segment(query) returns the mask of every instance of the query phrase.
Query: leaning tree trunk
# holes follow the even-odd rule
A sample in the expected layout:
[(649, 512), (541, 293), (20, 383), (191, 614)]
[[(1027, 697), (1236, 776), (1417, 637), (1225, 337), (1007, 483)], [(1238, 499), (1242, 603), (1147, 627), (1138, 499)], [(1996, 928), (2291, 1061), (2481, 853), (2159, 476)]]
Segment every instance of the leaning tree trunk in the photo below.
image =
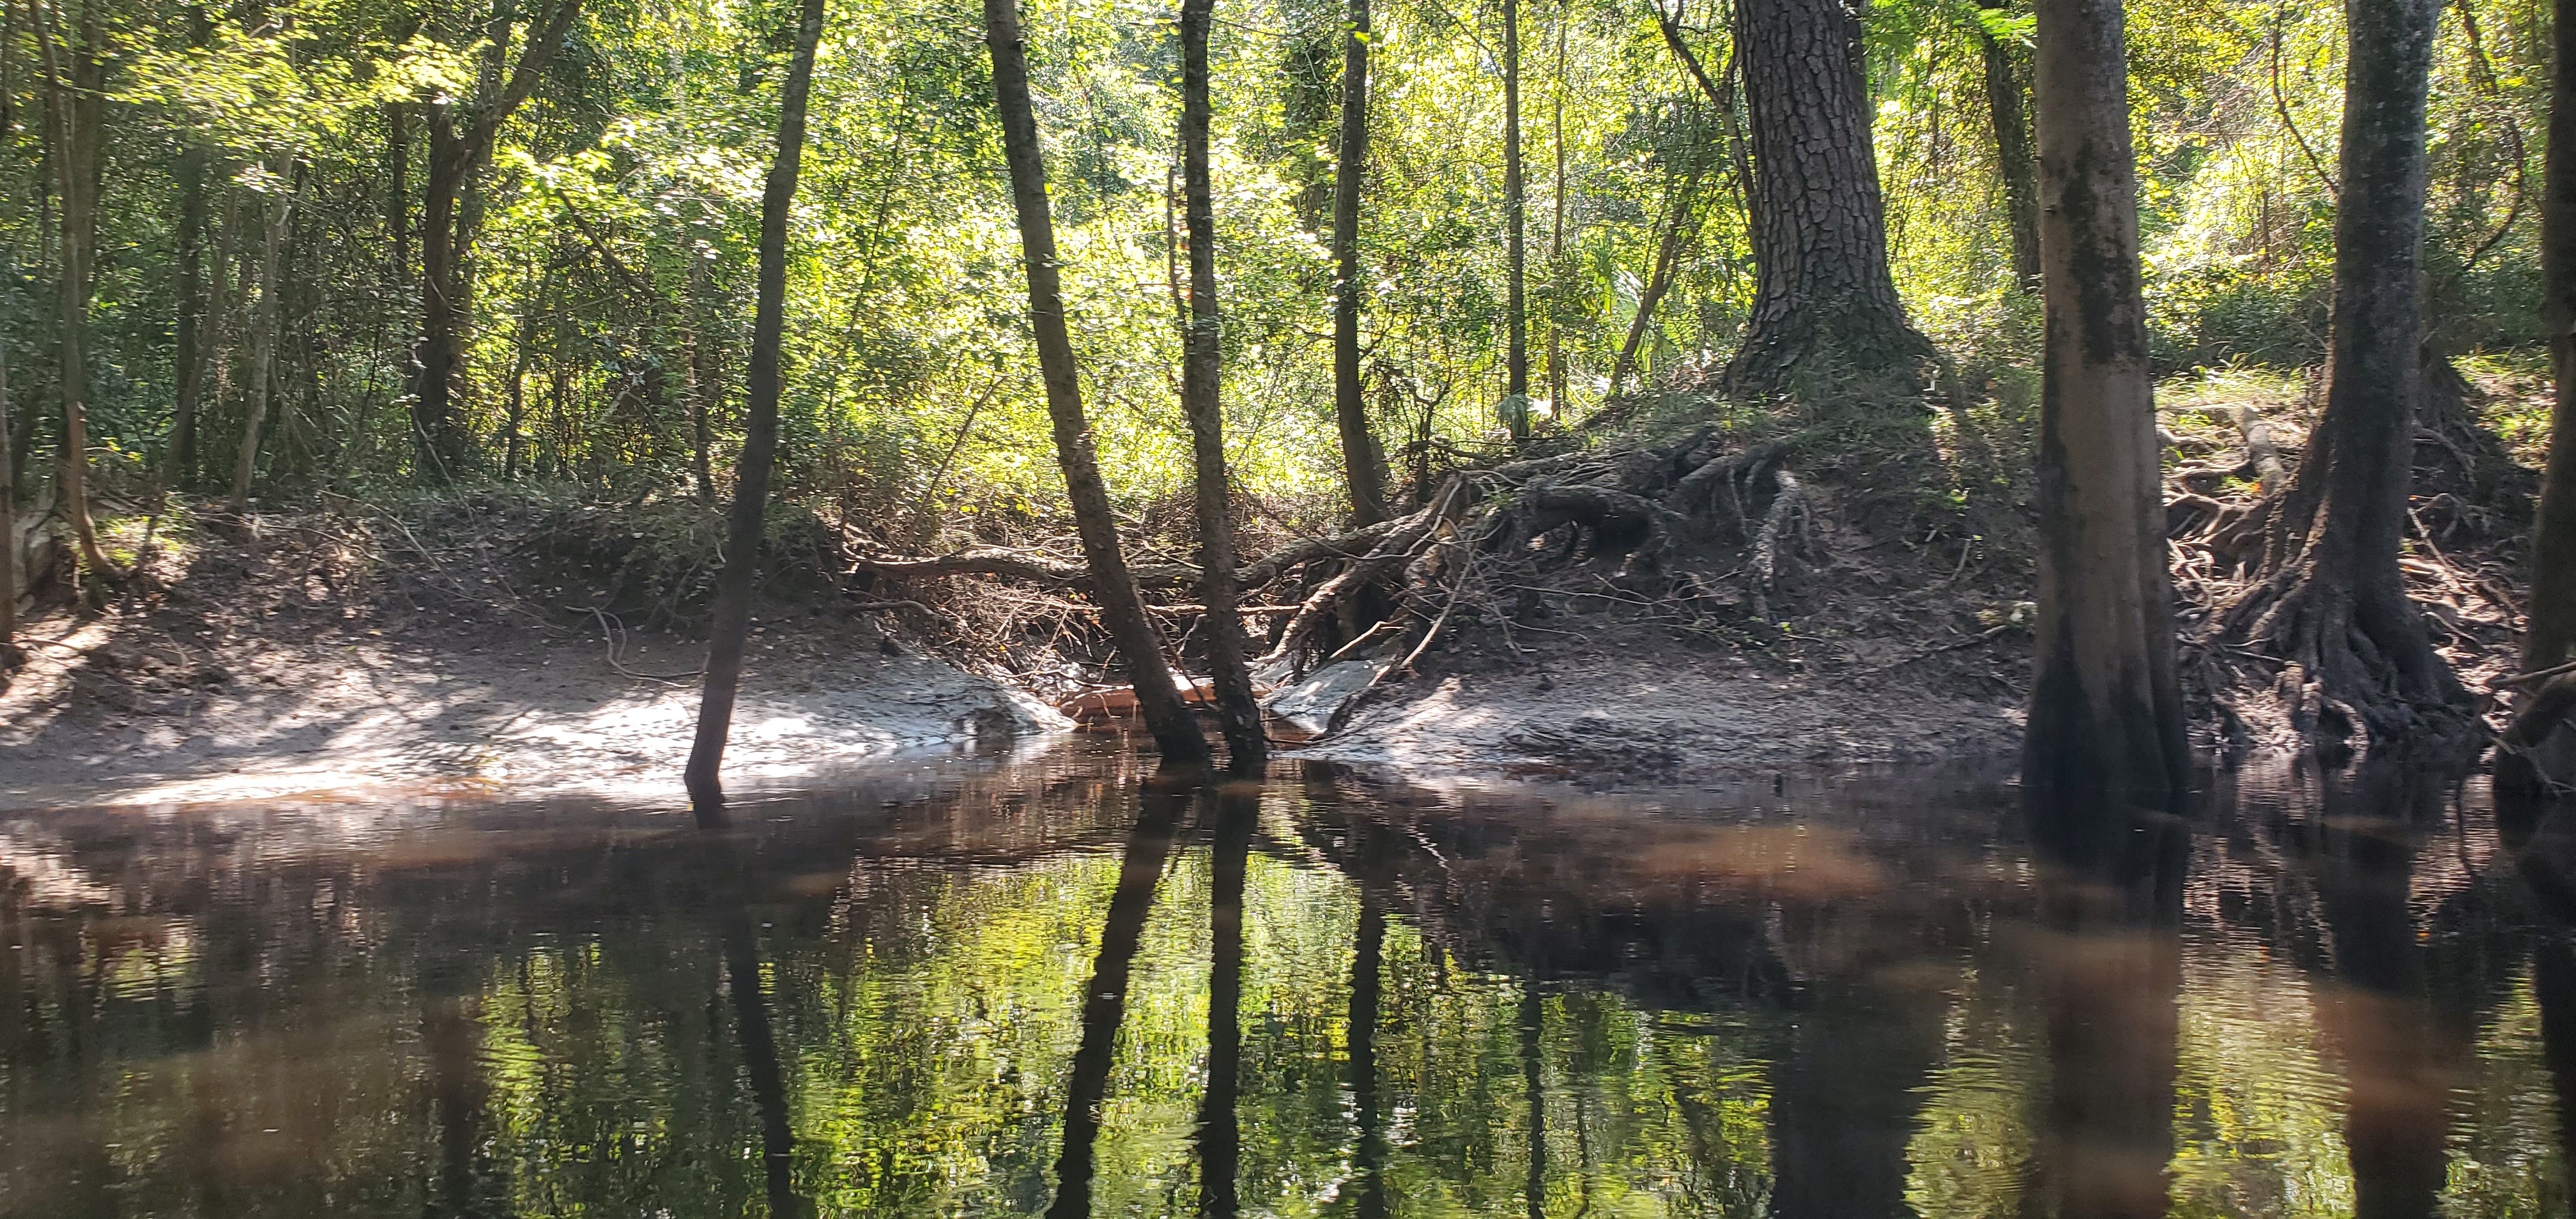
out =
[(2188, 791), (2188, 757), (2171, 622), (2171, 588), (2161, 500), (2161, 451), (2155, 423), (2139, 248), (2121, 0), (2040, 0), (2037, 63), (2045, 330), (2036, 505), (2039, 528), (2037, 660), (2023, 766), (2025, 789), (2043, 800), (2110, 795), (2144, 806), (2168, 806)]
[(2448, 665), (2432, 648), (2419, 610), (2405, 593), (2398, 563), (2407, 507), (2421, 371), (2417, 280), (2426, 178), (2425, 103), (2439, 0), (2347, 0), (2348, 51), (2326, 404), (2291, 488), (2275, 502), (2254, 586), (2222, 618), (2222, 637), (2232, 645), (2253, 647), (2286, 664), (2277, 683), (2296, 727), (2315, 745), (2337, 750), (2353, 742), (2395, 744), (2420, 730), (2448, 738), (2466, 729), (2465, 694)]
[[(2555, 72), (2541, 199), (2543, 303), (2555, 378), (2550, 441), (2534, 530), (2532, 586), (2528, 602), (2523, 671), (2532, 675), (2576, 662), (2576, 0), (2556, 0), (2554, 31)], [(2576, 672), (2554, 676), (2542, 689), (2529, 692), (2503, 742), (2496, 771), (2499, 788), (2516, 795), (2536, 795), (2545, 784), (2531, 753), (2554, 733), (2576, 702)], [(2551, 776), (2560, 783), (2576, 781), (2576, 776)]]
[[(1980, 25), (1976, 34), (1982, 51), (1984, 86), (1997, 153), (1997, 170), (2005, 196), (2016, 284), (2025, 288), (2039, 284), (2042, 261), (2037, 179), (2020, 57), (2013, 48)], [(2009, 6), (1988, 0), (1979, 6), (1987, 13), (2000, 14)]]
[(1334, 331), (1335, 414), (1355, 525), (1371, 525), (1388, 518), (1383, 459), (1370, 426), (1361, 377), (1359, 322), (1364, 286), (1358, 248), (1363, 174), (1367, 151), (1368, 71), (1370, 28), (1369, 0), (1350, 0), (1348, 26), (1343, 35), (1345, 46), (1342, 109), (1334, 192), (1331, 242), (1336, 265), (1333, 300)]
[(1744, 77), (1754, 168), (1750, 204), (1757, 293), (1741, 346), (1726, 368), (1723, 383), (1737, 395), (1769, 395), (1845, 373), (1895, 386), (1920, 387), (1922, 366), (1936, 357), (1933, 347), (1907, 321), (1889, 269), (1883, 200), (1872, 142), (1871, 107), (1862, 70), (1859, 18), (1840, 0), (1745, 0), (1737, 6), (1737, 57)]
[(1193, 439), (1196, 514), (1200, 537), (1202, 623), (1221, 731), (1229, 747), (1231, 769), (1256, 774), (1267, 758), (1267, 742), (1245, 661), (1246, 645), (1237, 603), (1236, 563), (1221, 404), (1221, 319), (1218, 302), (1209, 142), (1212, 117), (1207, 52), (1214, 0), (1183, 0), (1179, 20), (1183, 54), (1181, 135), (1189, 272), (1189, 320), (1185, 336), (1182, 393)]
[(1093, 436), (1080, 399), (1078, 372), (1065, 320), (1043, 155), (1032, 106), (1016, 0), (985, 0), (986, 30), (1016, 216), (1023, 246), (1031, 322), (1059, 460), (1102, 619), (1127, 666), (1138, 707), (1168, 766), (1204, 765), (1210, 759), (1207, 743), (1174, 686), (1159, 637), (1145, 615), (1141, 595), (1121, 551), (1107, 491), (1098, 468)]
[(1526, 302), (1526, 205), (1521, 143), (1518, 0), (1503, 0), (1504, 164), (1503, 182), (1507, 261), (1507, 322), (1506, 383), (1503, 410), (1506, 425), (1515, 442), (1526, 440), (1529, 432), (1528, 365)]
[(753, 342), (747, 381), (748, 415), (728, 527), (727, 560), (715, 594), (702, 700), (693, 747), (684, 772), (685, 784), (702, 817), (714, 816), (723, 803), (719, 774), (741, 672), (777, 437), (788, 222), (799, 174), (813, 66), (823, 18), (823, 0), (802, 0), (791, 67), (783, 88), (776, 153), (764, 187)]

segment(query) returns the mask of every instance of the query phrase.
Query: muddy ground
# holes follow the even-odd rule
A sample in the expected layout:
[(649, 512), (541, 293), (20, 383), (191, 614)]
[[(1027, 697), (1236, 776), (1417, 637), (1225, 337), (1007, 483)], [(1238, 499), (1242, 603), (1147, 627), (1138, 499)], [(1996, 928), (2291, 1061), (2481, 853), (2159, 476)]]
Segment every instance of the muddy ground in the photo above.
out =
[[(165, 589), (83, 614), (55, 604), (22, 631), (30, 662), (0, 690), (0, 806), (37, 806), (113, 795), (122, 802), (175, 803), (358, 789), (675, 790), (693, 732), (704, 643), (670, 631), (622, 631), (606, 616), (536, 615), (504, 604), (435, 595), (436, 573), (395, 570), (364, 581), (325, 581), (308, 545), (275, 527), (259, 542), (197, 533), (155, 566)], [(792, 778), (914, 747), (969, 743), (1062, 729), (1067, 723), (1043, 703), (890, 635), (872, 618), (773, 604), (755, 636), (727, 759), (728, 776)]]

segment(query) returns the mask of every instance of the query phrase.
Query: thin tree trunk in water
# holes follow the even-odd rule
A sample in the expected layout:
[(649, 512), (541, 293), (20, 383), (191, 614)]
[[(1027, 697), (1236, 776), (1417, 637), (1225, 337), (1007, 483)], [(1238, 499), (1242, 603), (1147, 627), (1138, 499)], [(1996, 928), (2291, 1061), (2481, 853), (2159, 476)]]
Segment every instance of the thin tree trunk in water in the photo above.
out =
[(86, 346), (98, 150), (103, 99), (105, 34), (98, 0), (85, 0), (80, 17), (81, 47), (57, 46), (58, 32), (51, 28), (57, 8), (38, 18), (37, 34), (47, 86), (46, 103), (60, 196), (59, 380), (63, 412), (60, 506), (72, 523), (82, 568), (105, 580), (119, 580), (123, 574), (108, 562), (99, 546), (87, 499)]
[(1056, 1167), (1057, 1193), (1046, 1214), (1051, 1219), (1083, 1219), (1091, 1213), (1096, 1143), (1134, 962), (1186, 797), (1148, 786), (1123, 854), (1081, 1010), (1079, 1041), (1070, 1066), (1063, 1116), (1063, 1141)]
[[(2042, 263), (2037, 177), (2020, 60), (2014, 49), (1980, 26), (1978, 32), (1990, 120), (1997, 147), (1997, 169), (2005, 194), (2012, 245), (2013, 265), (2018, 285), (2027, 290), (2040, 284)], [(1989, 13), (2006, 13), (2006, 6), (1985, 1), (1980, 8)]]
[(261, 430), (272, 393), (274, 351), (278, 336), (279, 292), (278, 272), (281, 250), (291, 215), (293, 195), (282, 191), (269, 199), (258, 281), (260, 301), (253, 327), (250, 397), (229, 500), (230, 510), (238, 515), (246, 508), (248, 490), (254, 474)]
[(1750, 200), (1758, 290), (1744, 336), (1722, 379), (1731, 392), (1753, 396), (1779, 392), (1793, 380), (1851, 371), (1895, 383), (1919, 384), (1920, 365), (1936, 356), (1930, 344), (1907, 321), (1889, 270), (1883, 200), (1871, 138), (1871, 108), (1862, 71), (1859, 20), (1842, 0), (1746, 0), (1738, 5), (1736, 55), (1743, 71), (1752, 132), (1753, 178)]
[(1694, 168), (1674, 196), (1671, 217), (1613, 367), (1607, 394), (1613, 399), (1623, 395), (1628, 379), (1635, 374), (1644, 336), (1651, 326), (1653, 315), (1670, 286), (1685, 247), (1693, 234), (1692, 207), (1700, 173)]
[(1365, 880), (1361, 881), (1352, 968), (1346, 1057), (1357, 1128), (1355, 1170), (1361, 1178), (1356, 1213), (1362, 1219), (1383, 1219), (1390, 1211), (1385, 1171), (1390, 1152), (1374, 1051), (1380, 1018), (1385, 914), (1379, 893)]
[(2221, 620), (2225, 639), (2287, 662), (2277, 684), (2296, 726), (2319, 748), (2339, 750), (2354, 738), (2392, 744), (2418, 732), (2448, 742), (2466, 730), (2465, 691), (2429, 642), (2420, 611), (2405, 593), (2398, 564), (2409, 490), (2421, 372), (2418, 276), (2426, 179), (2425, 113), (2438, 0), (2349, 0), (2347, 69), (2326, 405), (2289, 492), (2271, 502), (2272, 517), (2256, 584)]
[(2029, 809), (2037, 852), (2038, 937), (2026, 959), (2035, 964), (2044, 1011), (2050, 1084), (2022, 1213), (2100, 1219), (2160, 1219), (2168, 1213), (2178, 1046), (2182, 904), (2192, 839), (2180, 821), (2160, 812), (2122, 808), (2086, 798), (2057, 805), (2035, 798)]
[(1504, 152), (1504, 207), (1508, 264), (1506, 382), (1504, 404), (1505, 421), (1515, 442), (1526, 440), (1529, 433), (1528, 368), (1526, 304), (1525, 189), (1521, 149), (1518, 0), (1503, 0)]
[(1260, 809), (1257, 793), (1229, 794), (1221, 789), (1210, 794), (1216, 814), (1211, 854), (1210, 932), (1212, 941), (1207, 1023), (1208, 1053), (1207, 1081), (1199, 1115), (1197, 1140), (1201, 1171), (1199, 1213), (1205, 1219), (1232, 1219), (1240, 1210), (1237, 1179), (1241, 1138), (1238, 1116), (1241, 1058), (1240, 1008), (1245, 954), (1243, 911), (1249, 845)]
[(783, 88), (776, 153), (764, 187), (753, 341), (748, 372), (746, 434), (737, 469), (734, 501), (729, 518), (725, 568), (720, 575), (713, 608), (701, 709), (683, 780), (694, 802), (706, 810), (721, 807), (720, 768), (741, 673), (777, 438), (788, 222), (799, 175), (811, 78), (823, 17), (823, 0), (802, 0), (791, 67)]
[(1342, 108), (1333, 207), (1332, 248), (1335, 260), (1334, 315), (1335, 414), (1355, 524), (1368, 525), (1387, 519), (1383, 459), (1369, 423), (1361, 378), (1359, 325), (1364, 286), (1359, 247), (1363, 176), (1367, 152), (1369, 28), (1369, 0), (1349, 0), (1348, 23), (1341, 36), (1345, 47)]
[(1028, 287), (1030, 317), (1060, 464), (1103, 621), (1127, 667), (1140, 712), (1167, 766), (1203, 766), (1209, 759), (1208, 745), (1176, 690), (1157, 634), (1146, 618), (1141, 597), (1121, 551), (1111, 506), (1098, 467), (1093, 438), (1079, 395), (1078, 373), (1064, 316), (1051, 211), (1046, 192), (1044, 163), (1029, 92), (1016, 0), (985, 0), (986, 31)]
[(1267, 741), (1245, 661), (1246, 644), (1237, 607), (1236, 564), (1221, 401), (1220, 341), (1222, 321), (1218, 302), (1209, 142), (1212, 117), (1207, 50), (1214, 0), (1184, 0), (1179, 17), (1183, 56), (1181, 137), (1190, 286), (1184, 348), (1182, 395), (1193, 438), (1196, 519), (1200, 535), (1202, 626), (1221, 731), (1229, 748), (1229, 767), (1239, 773), (1257, 773), (1267, 757)]
[[(743, 861), (733, 842), (718, 837), (705, 845), (714, 855), (714, 882), (720, 944), (725, 964), (725, 985), (734, 1012), (745, 1072), (752, 1093), (761, 1137), (765, 1196), (772, 1219), (794, 1219), (809, 1212), (805, 1200), (795, 1193), (793, 1178), (793, 1138), (781, 1061), (767, 996), (763, 988), (758, 936), (749, 911)], [(721, 814), (704, 829), (721, 830)]]
[(2042, 799), (2070, 798), (2088, 791), (2154, 806), (2168, 805), (2188, 791), (2188, 753), (2173, 644), (2170, 583), (2139, 250), (2122, 9), (2118, 0), (2041, 0), (2037, 12), (2045, 305), (2044, 367), (2036, 499), (2040, 532), (2036, 671), (2024, 753), (2024, 787)]
[[(2576, 660), (2576, 0), (2556, 0), (2553, 33), (2555, 64), (2541, 203), (2543, 313), (2549, 336), (2555, 382), (2548, 453), (2534, 527), (2532, 572), (2523, 660), (2524, 672), (2539, 672)], [(2558, 726), (2533, 715), (2540, 691), (2527, 691), (2523, 707), (2497, 760), (2497, 783), (2521, 795), (2537, 794), (2540, 777), (2526, 751), (2547, 738)], [(2554, 681), (2576, 685), (2565, 675)]]

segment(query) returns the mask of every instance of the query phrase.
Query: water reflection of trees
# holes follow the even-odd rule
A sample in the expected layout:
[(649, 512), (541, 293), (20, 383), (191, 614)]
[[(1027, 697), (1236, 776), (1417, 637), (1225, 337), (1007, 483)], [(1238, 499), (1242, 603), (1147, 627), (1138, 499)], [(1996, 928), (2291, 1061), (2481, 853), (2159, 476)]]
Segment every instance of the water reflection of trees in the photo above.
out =
[[(793, 1134), (790, 1187), (826, 1214), (1025, 1214), (1086, 1201), (1096, 1213), (1532, 1214), (1965, 1214), (2278, 1213), (2282, 1198), (2441, 1197), (2459, 1214), (2500, 1214), (2557, 1180), (2554, 1156), (2503, 1175), (2537, 1128), (2520, 1097), (2566, 1066), (2576, 965), (2533, 932), (2510, 845), (2421, 792), (2259, 793), (2181, 833), (2202, 845), (2188, 866), (2068, 867), (1999, 800), (1888, 791), (1876, 806), (1652, 816), (1609, 804), (1387, 789), (1323, 776), (1158, 812), (1138, 805), (1129, 777), (1078, 769), (991, 774), (739, 808), (732, 877), (682, 819), (593, 806), (453, 809), (310, 836), (282, 823), (76, 814), (3, 828), (78, 875), (7, 889), (0, 1014), (0, 1212), (744, 1214), (783, 1194), (765, 1167)], [(2374, 1143), (2372, 1099), (2456, 1084), (2467, 1098)]]

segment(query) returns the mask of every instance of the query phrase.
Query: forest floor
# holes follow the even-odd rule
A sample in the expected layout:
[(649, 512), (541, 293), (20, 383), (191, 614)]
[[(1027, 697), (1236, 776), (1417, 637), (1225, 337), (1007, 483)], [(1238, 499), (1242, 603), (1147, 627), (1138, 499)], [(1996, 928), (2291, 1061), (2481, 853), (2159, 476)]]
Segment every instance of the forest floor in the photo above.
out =
[[(358, 579), (357, 530), (308, 517), (260, 519), (256, 538), (184, 529), (153, 564), (160, 590), (87, 614), (56, 605), (21, 629), (29, 662), (0, 689), (0, 807), (37, 807), (70, 801), (167, 804), (325, 793), (675, 789), (694, 729), (704, 643), (670, 631), (625, 631), (608, 615), (540, 614), (501, 598), (457, 596), (460, 571), (420, 552), (397, 551), (392, 564)], [(1066, 725), (1043, 703), (886, 634), (873, 619), (794, 602), (763, 606), (726, 761), (729, 775), (795, 777), (917, 746), (1017, 736)]]
[[(1375, 607), (1353, 618), (1358, 591), (1322, 613), (1338, 572), (1369, 566), (1350, 549), (1275, 568), (1265, 601), (1275, 646), (1293, 605), (1316, 611), (1303, 655), (1339, 651), (1382, 675), (1319, 737), (1282, 756), (1400, 771), (1411, 781), (1552, 780), (1592, 786), (1819, 778), (1892, 763), (2006, 773), (2019, 745), (2031, 664), (2027, 509), (1990, 509), (1978, 520), (1896, 512), (1863, 474), (1789, 467), (1701, 430), (1690, 436), (1465, 469), (1481, 489), (1464, 511), (1416, 510), (1417, 533), (1377, 567)], [(162, 526), (148, 584), (82, 613), (58, 589), (20, 635), (30, 662), (0, 685), (0, 808), (97, 799), (164, 804), (354, 789), (670, 790), (690, 745), (703, 643), (692, 635), (712, 573), (714, 513), (683, 500), (607, 505), (527, 493), (481, 493), (390, 508), (341, 500), (241, 523), (174, 513)], [(775, 550), (727, 761), (730, 776), (788, 779), (918, 746), (997, 740), (1066, 728), (1052, 702), (1101, 683), (1106, 641), (1064, 586), (1061, 538), (981, 538), (979, 554), (1021, 557), (1019, 574), (870, 552), (883, 542), (801, 516)], [(2241, 421), (2268, 419), (2277, 452), (2294, 459), (2313, 405), (2294, 382), (2213, 378), (2166, 390), (2184, 674), (2200, 744), (2243, 757), (2290, 744), (2260, 711), (2266, 670), (2202, 642), (2207, 608), (2233, 578), (2203, 518), (2254, 496), (2272, 450), (2256, 451)], [(2512, 671), (2521, 521), (2527, 521), (2530, 414), (2546, 383), (2474, 368), (2475, 400), (2507, 441), (2482, 457), (2428, 434), (2406, 575), (2452, 665), (2481, 693)], [(1188, 658), (1193, 606), (1163, 604), (1156, 614)], [(1186, 582), (1167, 576), (1149, 601), (1189, 600)], [(1276, 555), (1293, 540), (1264, 536), (1246, 550)], [(130, 555), (142, 522), (116, 525)], [(1683, 491), (1692, 469), (1726, 475)], [(2434, 467), (2502, 468), (2499, 478)]]

